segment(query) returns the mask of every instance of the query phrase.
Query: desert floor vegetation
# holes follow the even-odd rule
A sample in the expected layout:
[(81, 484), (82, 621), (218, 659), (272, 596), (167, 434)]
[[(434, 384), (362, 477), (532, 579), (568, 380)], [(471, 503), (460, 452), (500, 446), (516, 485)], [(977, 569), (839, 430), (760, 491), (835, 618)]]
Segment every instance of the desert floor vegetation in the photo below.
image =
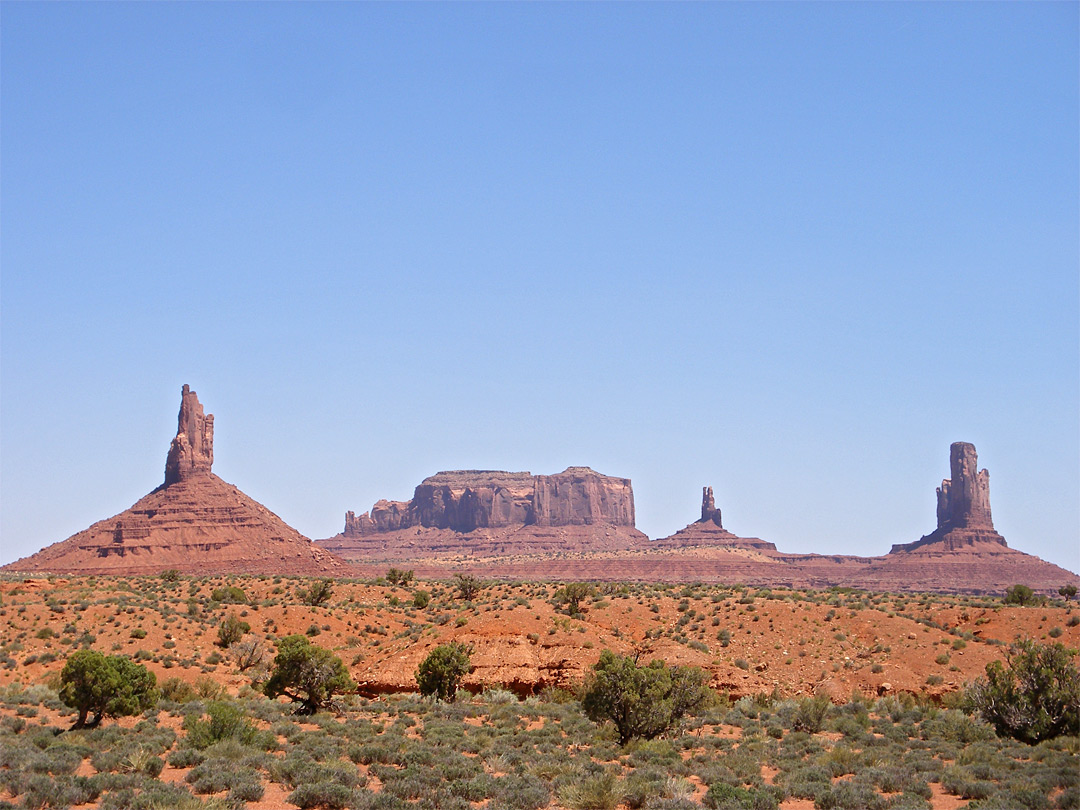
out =
[[(465, 600), (457, 581), (335, 580), (326, 599), (310, 604), (317, 581), (282, 577), (184, 577), (1, 579), (0, 599), (0, 806), (35, 808), (295, 807), (676, 808), (1080, 807), (1080, 741), (1074, 732), (1032, 744), (1001, 735), (961, 698), (992, 662), (1008, 664), (1015, 640), (1080, 647), (1080, 609), (1074, 600), (1050, 599), (1026, 606), (1005, 606), (1001, 597), (875, 594), (847, 589), (816, 591), (704, 585), (600, 584), (583, 589), (572, 611), (562, 583), (485, 582)], [(583, 687), (604, 652), (701, 670), (715, 699), (695, 706), (653, 739), (625, 738), (613, 722), (591, 721), (582, 704)], [(127, 658), (154, 672), (160, 697), (154, 707), (72, 731), (79, 713), (60, 698), (62, 667), (80, 649)], [(289, 701), (265, 696), (283, 638), (295, 645), (319, 647), (341, 661), (360, 693), (340, 694), (306, 717)], [(471, 667), (455, 700), (435, 700), (417, 695), (416, 671), (435, 648), (452, 643), (470, 645)], [(230, 618), (251, 628), (223, 647), (220, 629)]]

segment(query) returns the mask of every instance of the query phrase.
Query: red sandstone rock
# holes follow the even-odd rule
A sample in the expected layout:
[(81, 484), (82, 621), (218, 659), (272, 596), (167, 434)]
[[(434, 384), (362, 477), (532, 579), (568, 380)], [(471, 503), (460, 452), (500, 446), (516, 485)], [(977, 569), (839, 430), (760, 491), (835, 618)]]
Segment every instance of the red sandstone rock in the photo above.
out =
[(890, 553), (947, 551), (954, 551), (969, 548), (1001, 546), (1007, 548), (1005, 540), (993, 527), (989, 498), (989, 474), (987, 470), (977, 471), (977, 455), (974, 445), (964, 442), (955, 442), (950, 447), (950, 461), (951, 479), (945, 479), (937, 490), (937, 530), (913, 543), (894, 545)]
[(420, 483), (409, 502), (379, 500), (368, 514), (346, 513), (344, 533), (316, 542), (352, 560), (409, 559), (458, 555), (491, 556), (626, 549), (642, 546), (648, 539), (634, 528), (634, 503), (630, 480), (602, 475), (586, 467), (572, 467), (557, 475), (535, 476), (527, 472), (476, 470), (439, 472)]
[(181, 405), (178, 417), (178, 432), (172, 442), (167, 456), (164, 482), (166, 486), (197, 475), (210, 473), (213, 461), (213, 415), (205, 415), (196, 393), (185, 384), (182, 389)]
[(275, 514), (211, 472), (213, 457), (213, 415), (205, 415), (194, 391), (183, 387), (177, 436), (172, 441), (166, 461), (165, 483), (124, 511), (38, 553), (5, 566), (5, 570), (85, 574), (137, 574), (154, 573), (173, 568), (186, 573), (221, 573), (347, 575), (349, 566), (296, 531)]

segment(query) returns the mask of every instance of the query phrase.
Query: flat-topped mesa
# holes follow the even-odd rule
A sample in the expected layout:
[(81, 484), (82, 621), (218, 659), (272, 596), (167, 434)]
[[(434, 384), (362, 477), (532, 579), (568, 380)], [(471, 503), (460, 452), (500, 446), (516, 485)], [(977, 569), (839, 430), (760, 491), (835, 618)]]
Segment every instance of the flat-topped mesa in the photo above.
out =
[(606, 524), (633, 527), (635, 518), (631, 480), (602, 475), (586, 467), (572, 467), (557, 475), (539, 476), (530, 473), (483, 470), (443, 471), (427, 478), (416, 487), (412, 499), (408, 502), (380, 500), (365, 514), (346, 513), (344, 536), (354, 537), (420, 526), (466, 533), (476, 530), (534, 525), (543, 527)]
[(210, 474), (213, 461), (213, 438), (214, 416), (205, 414), (203, 408), (196, 394), (186, 383), (182, 388), (181, 404), (178, 419), (178, 431), (170, 446), (167, 457), (164, 482), (166, 486), (197, 476)]
[(937, 489), (937, 530), (914, 543), (893, 545), (892, 552), (912, 551), (935, 543), (945, 550), (955, 550), (978, 543), (992, 543), (1007, 547), (1004, 538), (994, 530), (989, 499), (989, 474), (986, 469), (978, 470), (976, 449), (972, 443), (956, 442), (950, 446), (950, 479), (944, 479)]
[(706, 486), (703, 490), (701, 514), (700, 523), (712, 522), (718, 527), (722, 527), (721, 510), (716, 508), (714, 496), (712, 487)]

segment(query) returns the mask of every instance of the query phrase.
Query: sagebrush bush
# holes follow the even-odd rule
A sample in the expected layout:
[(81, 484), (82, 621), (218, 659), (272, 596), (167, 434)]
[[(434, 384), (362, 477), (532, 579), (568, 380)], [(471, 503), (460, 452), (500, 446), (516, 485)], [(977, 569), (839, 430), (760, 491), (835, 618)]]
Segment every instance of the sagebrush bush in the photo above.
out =
[(1000, 734), (1031, 744), (1065, 734), (1080, 734), (1080, 675), (1072, 660), (1076, 653), (1060, 644), (1042, 645), (1030, 640), (1022, 640), (1011, 646), (1006, 664), (994, 661), (986, 665), (986, 678), (975, 682), (965, 693), (965, 705), (981, 714)]

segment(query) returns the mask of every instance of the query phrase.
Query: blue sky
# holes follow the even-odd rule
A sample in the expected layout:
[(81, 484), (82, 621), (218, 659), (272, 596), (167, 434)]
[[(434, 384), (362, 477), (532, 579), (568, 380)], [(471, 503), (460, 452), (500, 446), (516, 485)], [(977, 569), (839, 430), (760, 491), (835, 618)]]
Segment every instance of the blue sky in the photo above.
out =
[(183, 382), (216, 414), (215, 470), (311, 537), (327, 537), (380, 497), (406, 499), (420, 479), (441, 469), (489, 468), (551, 473), (575, 464), (634, 479), (639, 529), (663, 537), (696, 518), (702, 485), (713, 485), (728, 529), (774, 541), (782, 550), (879, 554), (934, 529), (934, 489), (947, 474), (949, 442), (974, 441), (990, 474), (995, 523), (1012, 546), (1080, 571), (1080, 197), (1077, 3), (821, 4), (262, 4), (3, 3), (0, 7), (0, 562), (12, 561), (126, 508), (160, 482)]

